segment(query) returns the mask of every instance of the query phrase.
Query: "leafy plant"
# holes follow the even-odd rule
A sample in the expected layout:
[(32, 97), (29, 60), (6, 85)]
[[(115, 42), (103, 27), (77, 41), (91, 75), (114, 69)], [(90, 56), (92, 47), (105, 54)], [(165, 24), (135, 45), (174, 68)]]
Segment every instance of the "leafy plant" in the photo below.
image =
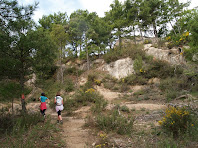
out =
[(65, 90), (66, 92), (70, 92), (74, 90), (74, 84), (72, 80), (70, 79), (66, 79), (64, 83), (65, 83)]
[(166, 109), (165, 115), (162, 120), (158, 121), (158, 122), (162, 127), (164, 129), (169, 132), (173, 133), (173, 135), (175, 138), (180, 135), (178, 134), (180, 133), (185, 133), (188, 129), (189, 126), (193, 126), (192, 119), (190, 112), (185, 109), (187, 108), (172, 107), (170, 107)]
[(102, 114), (97, 116), (96, 119), (96, 124), (101, 130), (110, 131), (114, 131), (119, 134), (123, 135), (126, 134), (131, 134), (132, 132), (134, 120), (132, 117), (125, 117), (119, 114), (118, 110), (116, 109), (115, 109), (110, 113), (112, 114), (106, 115)]

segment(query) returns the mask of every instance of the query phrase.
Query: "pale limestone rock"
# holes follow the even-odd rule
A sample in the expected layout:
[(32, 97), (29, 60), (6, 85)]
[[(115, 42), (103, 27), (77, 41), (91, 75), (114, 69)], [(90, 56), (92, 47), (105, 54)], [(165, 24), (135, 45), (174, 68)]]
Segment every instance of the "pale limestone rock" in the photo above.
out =
[(174, 48), (170, 50), (168, 49), (165, 50), (156, 48), (151, 46), (153, 45), (151, 44), (148, 44), (144, 45), (144, 50), (148, 56), (149, 55), (150, 55), (157, 59), (165, 61), (171, 63), (169, 64), (177, 65), (184, 64), (185, 62), (183, 55), (179, 53), (179, 50)]
[(104, 71), (108, 71), (110, 75), (118, 79), (123, 78), (131, 74), (135, 73), (134, 68), (133, 70), (133, 65), (134, 61), (130, 58), (124, 58), (126, 59), (121, 59), (114, 62), (112, 62), (109, 64), (105, 64), (101, 67), (98, 69), (102, 69)]

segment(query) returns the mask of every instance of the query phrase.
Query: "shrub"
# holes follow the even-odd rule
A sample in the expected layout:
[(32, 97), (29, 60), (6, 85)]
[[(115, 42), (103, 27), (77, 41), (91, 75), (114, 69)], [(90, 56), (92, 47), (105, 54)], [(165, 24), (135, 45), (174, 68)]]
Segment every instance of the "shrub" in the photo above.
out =
[(137, 57), (134, 61), (134, 65), (133, 63), (134, 67), (134, 69), (136, 73), (139, 73), (140, 72), (140, 68), (141, 70), (143, 65), (142, 61), (142, 57), (138, 56)]
[(125, 105), (123, 106), (121, 106), (120, 109), (121, 111), (129, 113), (130, 112), (129, 108)]
[(138, 55), (142, 57), (144, 60), (145, 58), (145, 52), (141, 49), (143, 49), (143, 45), (139, 44), (131, 44), (129, 43), (120, 50), (115, 48), (114, 50), (110, 50), (107, 54), (104, 55), (104, 59), (106, 63), (114, 62), (115, 61), (122, 58), (131, 57), (134, 61)]
[(112, 89), (115, 85), (115, 83), (111, 82), (105, 82), (104, 84), (104, 88), (108, 89)]
[(132, 132), (134, 120), (132, 117), (125, 117), (119, 114), (118, 110), (116, 109), (114, 109), (111, 113), (110, 115), (104, 115), (102, 114), (97, 116), (96, 119), (96, 123), (98, 127), (102, 130), (111, 131), (115, 131), (117, 133), (122, 135), (127, 134), (131, 134)]
[(148, 79), (143, 77), (144, 76), (138, 75), (133, 74), (128, 76), (125, 78), (125, 83), (127, 83), (129, 85), (133, 85), (138, 84), (143, 85), (147, 83)]
[(182, 90), (187, 90), (191, 88), (191, 86), (188, 82), (188, 78), (187, 77), (177, 78), (178, 77), (174, 77), (172, 78), (168, 78), (161, 81), (159, 87), (165, 94), (167, 99), (170, 100), (174, 99), (180, 95), (183, 95), (181, 94), (185, 91)]
[(142, 89), (136, 92), (135, 91), (133, 95), (135, 96), (144, 95), (146, 93), (145, 90)]
[(64, 74), (69, 75), (77, 75), (79, 76), (85, 71), (81, 70), (80, 70), (75, 67), (71, 67), (67, 68), (64, 72)]
[(174, 76), (175, 72), (174, 74), (175, 67), (171, 66), (167, 62), (158, 60), (154, 60), (156, 61), (153, 61), (150, 63), (149, 64), (146, 68), (146, 73), (144, 74), (145, 78), (151, 79), (150, 78), (156, 77), (164, 79), (165, 78)]
[[(120, 84), (122, 85), (118, 88), (120, 88), (120, 92), (125, 92), (129, 90), (130, 89), (128, 85), (126, 83), (122, 83), (124, 84)], [(115, 89), (115, 88), (114, 87), (114, 89)]]
[(181, 94), (179, 93), (181, 92), (177, 91), (170, 89), (171, 90), (166, 90), (165, 92), (165, 96), (167, 100), (167, 102), (169, 102), (174, 99)]
[(48, 118), (44, 125), (42, 122), (41, 124), (40, 120), (42, 116), (40, 114), (27, 114), (24, 118), (20, 115), (16, 116), (15, 115), (11, 117), (14, 122), (13, 126), (11, 125), (9, 126), (9, 130), (5, 130), (5, 128), (3, 133), (0, 132), (2, 134), (1, 144), (0, 142), (0, 147), (57, 147), (54, 142), (59, 143), (59, 144), (62, 148), (63, 147), (63, 143), (60, 139), (60, 137), (56, 137), (57, 134), (54, 133), (58, 131), (57, 129), (51, 122), (50, 118)]
[(74, 90), (74, 84), (72, 80), (70, 79), (66, 79), (64, 83), (65, 83), (65, 90), (66, 92), (70, 92)]
[(94, 73), (90, 74), (88, 76), (88, 81), (93, 82), (94, 82), (95, 79), (97, 79), (97, 75)]
[(98, 99), (96, 99), (94, 104), (93, 105), (91, 109), (93, 113), (99, 113), (103, 111), (107, 105), (108, 104), (107, 101), (102, 98)]
[(0, 128), (1, 134), (5, 134), (5, 133), (9, 134), (11, 133), (15, 135), (19, 133), (19, 132), (23, 132), (27, 129), (33, 125), (34, 125), (41, 121), (42, 117), (41, 119), (40, 113), (34, 114), (21, 114), (17, 116), (14, 116), (10, 114), (6, 114), (4, 111), (4, 113), (0, 115)]
[(173, 133), (173, 135), (175, 138), (180, 135), (178, 134), (180, 133), (185, 133), (188, 129), (189, 126), (192, 126), (192, 120), (190, 112), (188, 111), (183, 107), (184, 108), (174, 107), (170, 107), (166, 109), (165, 115), (162, 120), (158, 121), (162, 128), (169, 132)]
[(77, 70), (76, 67), (70, 67), (66, 69), (64, 73), (69, 75), (76, 74)]

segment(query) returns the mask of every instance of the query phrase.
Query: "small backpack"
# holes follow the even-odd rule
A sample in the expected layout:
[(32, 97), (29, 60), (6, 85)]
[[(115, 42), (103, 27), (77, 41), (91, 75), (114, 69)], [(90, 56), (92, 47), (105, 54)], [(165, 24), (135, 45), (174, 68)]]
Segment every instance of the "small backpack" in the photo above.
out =
[(56, 96), (56, 105), (58, 106), (62, 105), (62, 97), (58, 96)]

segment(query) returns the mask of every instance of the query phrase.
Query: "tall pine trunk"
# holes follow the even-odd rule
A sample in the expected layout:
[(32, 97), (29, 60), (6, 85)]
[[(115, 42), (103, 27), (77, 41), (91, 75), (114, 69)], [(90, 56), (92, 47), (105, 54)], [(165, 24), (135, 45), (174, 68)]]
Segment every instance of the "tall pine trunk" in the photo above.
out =
[(119, 35), (118, 33), (119, 41), (119, 48), (121, 51), (122, 45), (121, 32), (121, 29), (119, 27), (118, 29)]
[(25, 68), (24, 64), (23, 60), (24, 61), (23, 57), (21, 57), (21, 63), (20, 78), (21, 92), (21, 98), (22, 110), (24, 112), (26, 112), (25, 100), (26, 99), (22, 97), (23, 95), (24, 97), (24, 85), (25, 77), (24, 68)]
[(86, 51), (87, 63), (87, 70), (91, 69), (90, 68), (89, 59), (89, 55), (87, 45), (87, 41), (85, 41), (86, 47)]
[(158, 38), (157, 29), (155, 23), (153, 23), (153, 27), (154, 33), (155, 38)]

